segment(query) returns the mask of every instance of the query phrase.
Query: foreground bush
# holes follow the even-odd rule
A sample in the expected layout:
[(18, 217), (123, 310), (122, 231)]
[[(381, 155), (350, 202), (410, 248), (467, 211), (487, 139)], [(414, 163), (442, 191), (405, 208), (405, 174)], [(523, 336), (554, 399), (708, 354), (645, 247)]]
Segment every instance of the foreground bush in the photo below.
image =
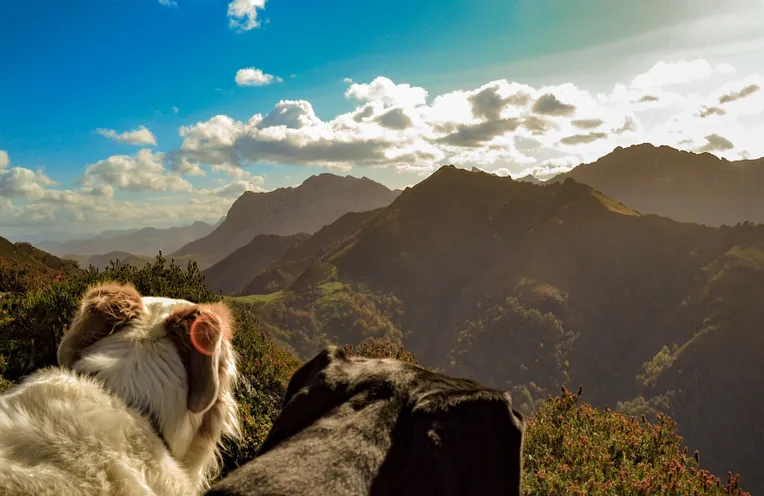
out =
[(223, 467), (221, 478), (237, 467), (253, 458), (270, 430), (273, 422), (279, 414), (287, 384), (293, 372), (300, 366), (301, 362), (288, 352), (278, 347), (270, 338), (245, 311), (236, 311), (236, 328), (234, 336), (234, 346), (240, 357), (239, 365), (240, 381), (236, 391), (236, 398), (238, 403), (242, 429), (242, 438), (236, 443), (226, 442), (223, 452)]
[(523, 488), (525, 496), (568, 495), (605, 496), (650, 495), (683, 496), (732, 494), (740, 496), (749, 495), (738, 488), (739, 477), (729, 475), (726, 486), (716, 477), (698, 468), (699, 454), (688, 456), (686, 447), (682, 449), (682, 438), (675, 433), (675, 423), (667, 417), (659, 415), (659, 422), (654, 424), (605, 409), (595, 409), (585, 403), (578, 403), (581, 391), (574, 395), (563, 388), (561, 396), (549, 399), (542, 404), (536, 415), (528, 420), (527, 435), (525, 443)]
[(87, 287), (96, 283), (110, 280), (133, 284), (141, 294), (185, 299), (200, 303), (218, 301), (218, 297), (204, 284), (204, 278), (195, 263), (190, 263), (186, 269), (172, 263), (165, 267), (166, 261), (160, 252), (154, 263), (139, 269), (130, 265), (113, 264), (104, 270), (99, 270), (92, 267), (77, 276), (73, 276), (43, 285), (29, 287), (26, 291), (9, 293), (0, 300), (0, 357), (4, 357), (0, 371), (5, 378), (15, 380), (41, 367), (56, 364), (56, 349), (66, 327), (71, 320)]

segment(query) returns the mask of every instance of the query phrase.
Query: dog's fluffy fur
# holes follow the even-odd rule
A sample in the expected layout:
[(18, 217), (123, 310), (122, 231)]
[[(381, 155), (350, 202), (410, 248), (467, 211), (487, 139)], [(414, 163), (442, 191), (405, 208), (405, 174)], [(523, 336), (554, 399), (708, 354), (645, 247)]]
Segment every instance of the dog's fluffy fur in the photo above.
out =
[(460, 496), (470, 494), (485, 496), (519, 496), (525, 419), (513, 409), (508, 393), (485, 388), (474, 381), (450, 377), (395, 360), (348, 357), (338, 347), (329, 347), (294, 373), (287, 389), (283, 409), (255, 459), (239, 468), (210, 489), (206, 496), (389, 496)]
[[(237, 437), (239, 426), (233, 390), (237, 375), (236, 357), (231, 344), (231, 320), (227, 309), (223, 304), (199, 305), (183, 300), (142, 297), (132, 286), (110, 283), (88, 289), (76, 316), (58, 348), (59, 365), (34, 372), (13, 390), (0, 397), (0, 495), (193, 495), (204, 491), (218, 471), (218, 445), (223, 436)], [(189, 336), (192, 324), (204, 315), (205, 321), (197, 326), (210, 348), (206, 354), (195, 349)]]

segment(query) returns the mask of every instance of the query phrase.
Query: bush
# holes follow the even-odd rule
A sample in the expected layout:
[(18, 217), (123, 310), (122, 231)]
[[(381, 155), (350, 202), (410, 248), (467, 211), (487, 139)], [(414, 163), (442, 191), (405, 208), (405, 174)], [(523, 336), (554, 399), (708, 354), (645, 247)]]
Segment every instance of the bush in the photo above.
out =
[(523, 489), (526, 496), (561, 494), (594, 496), (655, 495), (675, 496), (726, 495), (751, 496), (739, 489), (739, 476), (729, 475), (727, 484), (723, 486), (721, 480), (704, 470), (698, 469), (699, 453), (688, 457), (687, 448), (681, 449), (682, 438), (675, 434), (675, 424), (669, 417), (659, 416), (656, 424), (649, 423), (643, 416), (641, 420), (605, 409), (595, 409), (586, 403), (578, 404), (581, 391), (574, 395), (563, 388), (561, 396), (547, 399), (534, 417), (528, 420), (524, 457)]
[(102, 271), (91, 267), (78, 276), (70, 277), (22, 292), (10, 293), (0, 300), (0, 355), (6, 358), (0, 371), (6, 379), (15, 380), (41, 367), (56, 364), (56, 349), (66, 327), (73, 317), (83, 294), (90, 285), (100, 282), (113, 280), (125, 283), (132, 283), (141, 294), (185, 299), (200, 303), (218, 301), (218, 297), (204, 284), (204, 278), (195, 263), (189, 263), (186, 270), (172, 263), (165, 267), (166, 260), (160, 253), (154, 263), (139, 269), (133, 266), (114, 263)]
[(344, 349), (348, 356), (359, 356), (369, 358), (391, 358), (418, 365), (419, 363), (414, 354), (404, 349), (403, 345), (395, 344), (388, 339), (368, 338), (354, 348), (352, 344), (345, 344)]
[(245, 311), (236, 311), (236, 330), (234, 336), (234, 346), (240, 356), (239, 366), (240, 380), (236, 393), (242, 427), (242, 438), (236, 443), (227, 442), (224, 447), (222, 477), (240, 465), (254, 458), (280, 411), (285, 390), (292, 373), (301, 365), (300, 361), (288, 352), (278, 347), (273, 341)]

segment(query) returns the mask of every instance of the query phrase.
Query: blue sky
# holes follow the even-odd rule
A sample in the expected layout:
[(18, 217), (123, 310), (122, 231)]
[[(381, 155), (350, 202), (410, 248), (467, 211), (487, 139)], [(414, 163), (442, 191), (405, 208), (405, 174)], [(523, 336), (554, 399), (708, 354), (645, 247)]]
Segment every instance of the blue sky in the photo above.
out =
[[(731, 159), (764, 155), (750, 127), (762, 122), (761, 62), (764, 4), (761, 0), (648, 0), (628, 3), (609, 0), (390, 0), (386, 2), (271, 0), (82, 0), (74, 2), (5, 1), (0, 4), (0, 235), (49, 232), (80, 233), (115, 227), (162, 226), (217, 219), (243, 190), (265, 191), (297, 184), (310, 175), (326, 171), (374, 178), (394, 188), (416, 183), (444, 163), (478, 167), (501, 174), (550, 174), (602, 155), (618, 144), (646, 141), (712, 152)], [(549, 94), (560, 108), (541, 113), (533, 104)], [(543, 133), (531, 125), (533, 116), (546, 118)], [(512, 92), (523, 96), (522, 106), (509, 103)], [(484, 107), (479, 110), (474, 96), (482, 91)], [(719, 107), (722, 95), (738, 95)], [(475, 140), (475, 130), (493, 129)]]

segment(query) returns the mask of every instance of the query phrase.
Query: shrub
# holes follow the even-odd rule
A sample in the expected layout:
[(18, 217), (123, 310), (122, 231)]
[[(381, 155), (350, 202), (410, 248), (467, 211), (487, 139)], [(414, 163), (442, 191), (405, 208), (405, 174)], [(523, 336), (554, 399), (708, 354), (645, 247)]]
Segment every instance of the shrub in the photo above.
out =
[(287, 383), (293, 372), (301, 365), (300, 361), (288, 352), (278, 347), (246, 311), (236, 311), (236, 330), (234, 336), (234, 346), (240, 357), (239, 365), (240, 379), (236, 394), (242, 426), (242, 438), (234, 443), (229, 441), (224, 445), (222, 477), (240, 465), (254, 458), (280, 411)]
[(682, 449), (682, 438), (675, 433), (675, 424), (670, 418), (660, 415), (656, 424), (649, 423), (644, 416), (641, 420), (605, 409), (595, 409), (585, 403), (578, 404), (581, 391), (574, 395), (563, 388), (561, 396), (547, 399), (534, 417), (528, 420), (524, 457), (523, 489), (526, 496), (561, 494), (597, 496), (652, 495), (691, 496), (732, 494), (740, 496), (749, 495), (739, 489), (739, 476), (729, 475), (727, 484), (723, 486), (720, 479), (699, 468), (699, 453), (688, 457), (687, 448)]
[(388, 339), (368, 338), (355, 347), (351, 344), (345, 344), (344, 349), (348, 356), (360, 356), (368, 358), (393, 358), (401, 361), (418, 365), (419, 363), (414, 354), (404, 349), (403, 345), (394, 344)]
[(8, 379), (16, 379), (44, 366), (56, 364), (56, 349), (66, 327), (71, 320), (87, 287), (96, 283), (111, 280), (133, 284), (141, 294), (185, 299), (199, 303), (216, 301), (220, 299), (204, 284), (204, 278), (195, 263), (189, 263), (186, 270), (172, 263), (165, 267), (166, 260), (160, 253), (154, 263), (139, 269), (133, 266), (114, 263), (102, 271), (92, 267), (79, 275), (17, 293), (10, 293), (0, 300), (0, 355), (5, 356), (5, 362), (0, 372)]

